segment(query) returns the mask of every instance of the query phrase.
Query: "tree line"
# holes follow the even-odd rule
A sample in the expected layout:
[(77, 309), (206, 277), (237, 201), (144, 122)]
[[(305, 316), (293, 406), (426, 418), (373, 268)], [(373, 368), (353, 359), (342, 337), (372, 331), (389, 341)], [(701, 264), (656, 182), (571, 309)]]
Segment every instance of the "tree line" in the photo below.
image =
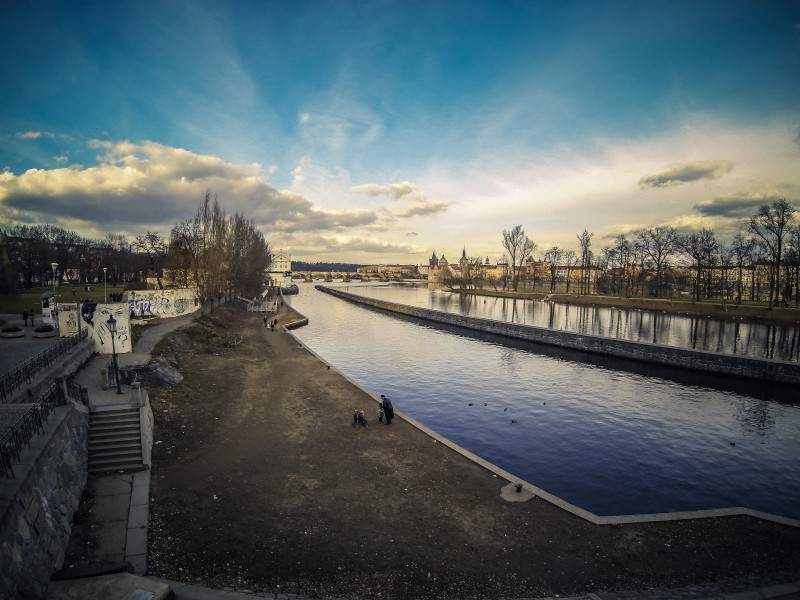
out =
[(670, 226), (646, 227), (634, 232), (631, 237), (621, 234), (597, 253), (591, 248), (594, 234), (585, 229), (576, 235), (578, 251), (552, 246), (534, 258), (538, 245), (526, 234), (521, 224), (503, 232), (502, 245), (506, 253), (492, 276), (479, 258), (470, 258), (459, 273), (445, 278), (445, 285), (465, 287), (500, 286), (517, 291), (522, 281), (526, 287), (538, 285), (552, 293), (559, 290), (584, 294), (594, 293), (624, 296), (691, 296), (692, 300), (719, 299), (735, 301), (766, 301), (769, 306), (788, 306), (792, 301), (797, 308), (800, 295), (800, 226), (796, 221), (797, 209), (783, 198), (759, 207), (755, 213), (741, 224), (740, 230), (726, 245), (708, 228), (683, 233)]
[(252, 222), (240, 214), (228, 215), (209, 190), (193, 216), (172, 226), (168, 238), (151, 231), (131, 239), (121, 234), (108, 234), (102, 239), (85, 238), (72, 231), (49, 225), (21, 225), (0, 230), (0, 292), (10, 294), (37, 286), (100, 284), (107, 282), (114, 287), (121, 283), (128, 289), (145, 289), (147, 278), (158, 278), (165, 287), (198, 287), (203, 298), (213, 298), (229, 292), (254, 293), (262, 289), (265, 273), (271, 264), (272, 256), (268, 242)]

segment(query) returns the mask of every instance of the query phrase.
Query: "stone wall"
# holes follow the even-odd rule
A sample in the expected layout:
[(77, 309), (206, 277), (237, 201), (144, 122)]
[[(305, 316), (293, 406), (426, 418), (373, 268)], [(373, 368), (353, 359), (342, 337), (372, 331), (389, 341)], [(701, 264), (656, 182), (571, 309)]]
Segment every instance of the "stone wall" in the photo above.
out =
[(71, 532), (73, 515), (77, 509), (88, 477), (88, 408), (72, 401), (66, 406), (58, 407), (48, 419), (44, 433), (33, 435), (30, 448), (23, 450), (20, 462), (13, 464), (15, 479), (0, 479), (0, 597), (11, 599), (24, 598), (44, 598), (51, 574), (62, 567)]
[(340, 290), (316, 285), (319, 290), (356, 303), (435, 322), (506, 337), (620, 358), (750, 379), (767, 380), (800, 386), (800, 364), (776, 360), (770, 360), (644, 343), (573, 333), (447, 313), (359, 296)]

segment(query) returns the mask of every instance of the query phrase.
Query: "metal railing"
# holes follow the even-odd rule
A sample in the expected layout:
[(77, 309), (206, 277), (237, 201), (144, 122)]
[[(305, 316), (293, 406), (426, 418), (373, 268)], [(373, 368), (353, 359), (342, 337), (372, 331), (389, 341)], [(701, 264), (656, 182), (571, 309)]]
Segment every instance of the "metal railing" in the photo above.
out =
[(83, 402), (82, 386), (73, 380), (68, 380), (66, 384), (68, 397), (78, 402)]
[(14, 391), (26, 383), (30, 383), (36, 374), (64, 356), (72, 352), (79, 343), (88, 337), (88, 331), (81, 330), (78, 333), (64, 339), (15, 367), (0, 377), (0, 402), (4, 403), (8, 402)]
[(18, 416), (0, 436), (0, 477), (7, 478), (15, 478), (12, 463), (21, 461), (21, 453), (25, 446), (30, 447), (32, 436), (37, 433), (44, 434), (44, 425), (56, 407), (66, 404), (66, 400), (60, 386), (54, 382), (40, 395), (39, 399), (27, 408), (18, 412), (12, 410), (14, 416)]
[[(138, 372), (134, 370), (130, 369), (119, 368), (119, 377), (120, 385), (125, 385), (129, 386), (133, 383), (138, 381)], [(115, 367), (113, 359), (109, 361), (106, 371), (107, 375), (107, 387), (116, 387)]]

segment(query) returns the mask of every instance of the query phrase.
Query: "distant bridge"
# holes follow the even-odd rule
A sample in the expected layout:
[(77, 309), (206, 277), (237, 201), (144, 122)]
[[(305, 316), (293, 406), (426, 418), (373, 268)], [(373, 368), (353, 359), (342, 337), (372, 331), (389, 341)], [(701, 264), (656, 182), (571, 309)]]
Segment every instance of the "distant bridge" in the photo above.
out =
[(292, 281), (297, 283), (306, 282), (310, 283), (314, 282), (318, 283), (322, 282), (345, 281), (400, 281), (401, 279), (398, 275), (382, 273), (373, 273), (367, 274), (339, 271), (293, 271), (291, 274)]

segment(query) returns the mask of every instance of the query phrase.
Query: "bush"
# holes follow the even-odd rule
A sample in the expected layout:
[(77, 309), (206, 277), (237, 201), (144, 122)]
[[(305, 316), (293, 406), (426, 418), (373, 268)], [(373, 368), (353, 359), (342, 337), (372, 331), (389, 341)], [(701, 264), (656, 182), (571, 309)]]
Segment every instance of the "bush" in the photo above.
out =
[(3, 327), (1, 331), (4, 333), (13, 333), (23, 331), (19, 326), (15, 325), (13, 325), (9, 326)]
[(42, 324), (34, 329), (34, 332), (39, 333), (53, 332), (55, 331), (54, 327), (50, 324)]

